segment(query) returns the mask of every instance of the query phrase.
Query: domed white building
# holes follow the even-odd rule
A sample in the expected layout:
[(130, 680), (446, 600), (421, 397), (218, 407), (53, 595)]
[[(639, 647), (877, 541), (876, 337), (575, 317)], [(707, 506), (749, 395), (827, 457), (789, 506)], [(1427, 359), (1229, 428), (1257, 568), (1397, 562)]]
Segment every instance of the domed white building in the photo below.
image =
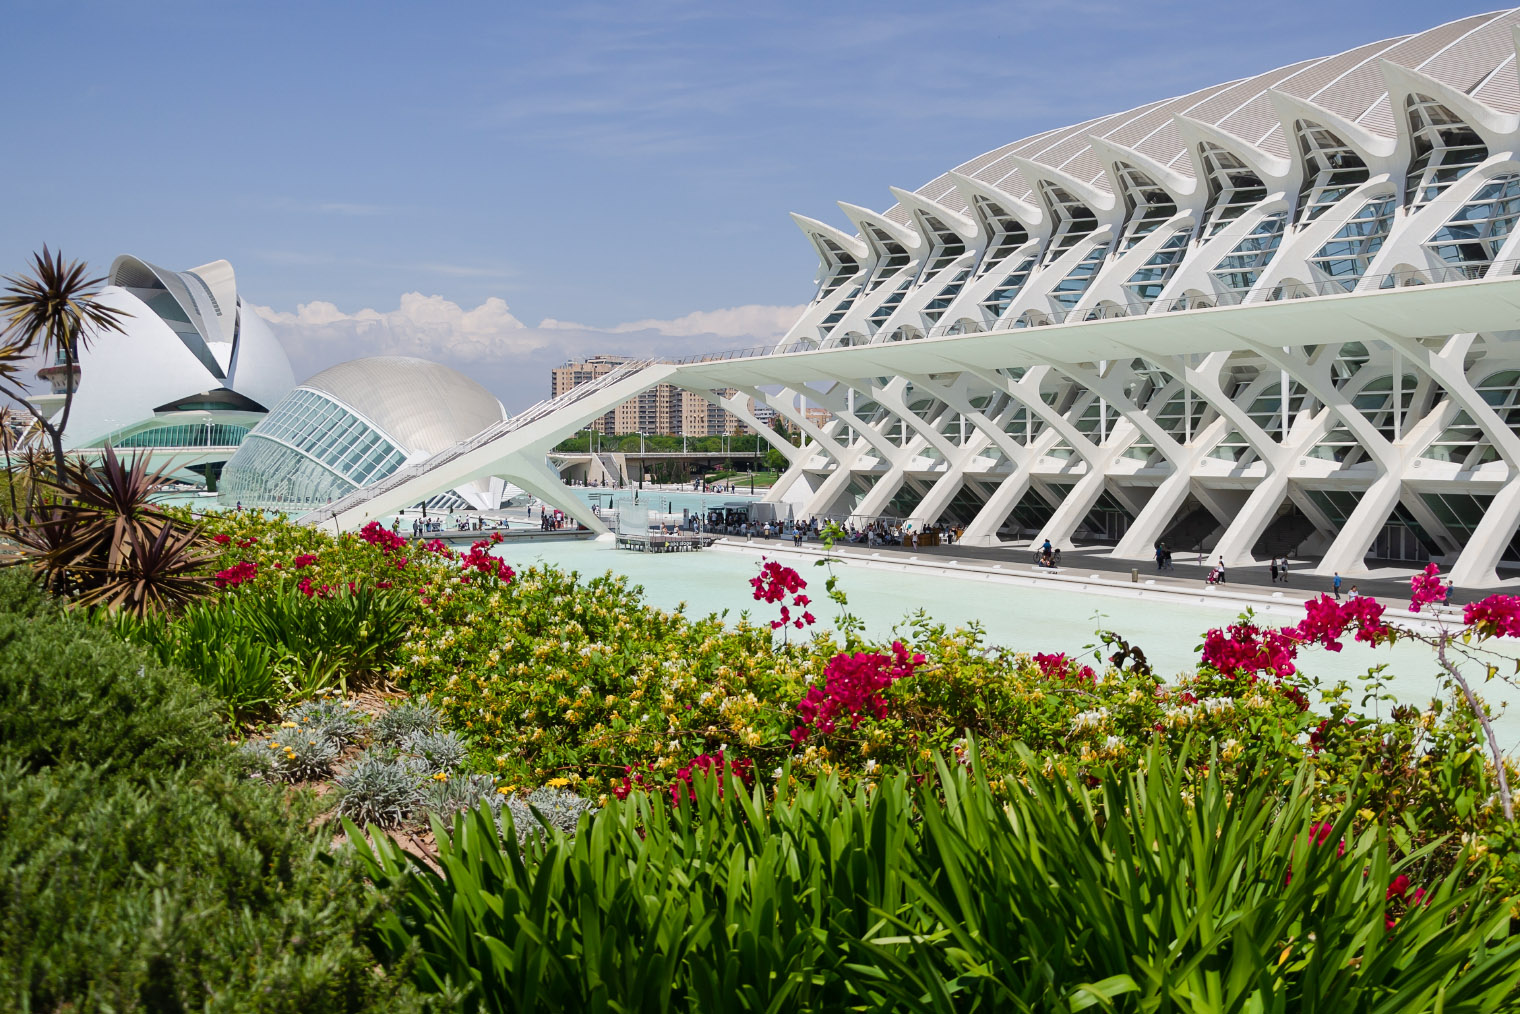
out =
[[(298, 386), (251, 432), (223, 471), (219, 490), (223, 502), (301, 512), (330, 502), (357, 488), (386, 477), (404, 465), (429, 457), (507, 418), (503, 405), (482, 386), (458, 371), (430, 361), (404, 356), (383, 356), (355, 360), (329, 367)], [(443, 497), (440, 506), (496, 507), (501, 500), (501, 479), (473, 480)]]
[(228, 459), (247, 432), (293, 388), (294, 377), (286, 354), (266, 324), (241, 302), (232, 266), (225, 259), (177, 273), (125, 254), (113, 262), (99, 300), (123, 313), (123, 333), (98, 334), (79, 353), (72, 379), (61, 359), (38, 374), (52, 383), (52, 392), (32, 398), (33, 404), (51, 415), (61, 410), (71, 381), (76, 390), (65, 435), (65, 449), (85, 452), (106, 447), (148, 450), (180, 471), (202, 473)]

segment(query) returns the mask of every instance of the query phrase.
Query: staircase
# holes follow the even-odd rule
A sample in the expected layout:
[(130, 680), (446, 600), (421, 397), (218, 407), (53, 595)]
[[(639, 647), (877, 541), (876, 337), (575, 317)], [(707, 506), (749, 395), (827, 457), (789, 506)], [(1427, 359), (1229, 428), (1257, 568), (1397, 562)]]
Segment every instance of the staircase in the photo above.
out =
[(615, 456), (612, 452), (600, 451), (595, 454), (609, 479), (614, 482), (621, 480), (622, 476), (620, 468)]
[(1304, 515), (1289, 501), (1268, 526), (1252, 548), (1252, 555), (1258, 559), (1284, 556), (1294, 551), (1317, 530), (1313, 522)]
[(588, 383), (577, 386), (554, 398), (541, 401), (516, 415), (487, 427), (470, 438), (414, 464), (406, 466), (377, 481), (358, 488), (322, 508), (303, 515), (298, 522), (309, 525), (322, 524), (375, 498), (440, 468), (468, 453), (508, 435), (632, 376), (652, 364), (655, 360), (641, 360), (630, 362)]
[(1174, 552), (1183, 551), (1201, 551), (1205, 540), (1220, 529), (1221, 525), (1217, 518), (1207, 509), (1194, 501), (1195, 508), (1172, 524), (1158, 540)]

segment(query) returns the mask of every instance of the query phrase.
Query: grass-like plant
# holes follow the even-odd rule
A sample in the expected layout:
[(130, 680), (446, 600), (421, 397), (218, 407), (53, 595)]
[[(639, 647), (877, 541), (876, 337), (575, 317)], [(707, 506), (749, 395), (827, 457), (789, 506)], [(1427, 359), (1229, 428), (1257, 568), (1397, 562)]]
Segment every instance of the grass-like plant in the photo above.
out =
[(399, 827), (416, 813), (424, 804), (423, 786), (418, 773), (401, 759), (372, 750), (360, 756), (345, 773), (337, 778), (338, 798), (336, 812), (340, 817), (363, 824), (391, 828)]
[(442, 714), (427, 701), (413, 698), (387, 709), (376, 717), (371, 729), (377, 743), (393, 747), (400, 747), (404, 740), (414, 734), (435, 732), (441, 727)]
[(311, 731), (326, 738), (341, 747), (357, 740), (363, 728), (362, 715), (351, 703), (339, 697), (324, 696), (302, 702), (282, 714), (282, 720), (303, 731)]
[(450, 731), (418, 731), (408, 736), (402, 741), (401, 750), (419, 762), (419, 767), (431, 773), (448, 772), (462, 767), (468, 759), (468, 746), (458, 735)]
[(378, 927), (382, 955), (420, 954), (414, 980), (423, 989), (465, 989), (469, 1009), (516, 1012), (589, 1010), (1156, 1011), (1494, 1011), (1514, 1003), (1520, 971), (1520, 939), (1507, 936), (1508, 903), (1453, 873), (1430, 875), (1429, 848), (1399, 852), (1403, 832), (1358, 817), (1366, 792), (1359, 786), (1328, 819), (1315, 812), (1308, 766), (1286, 779), (1265, 771), (1242, 789), (1153, 750), (1139, 769), (1088, 787), (1079, 776), (990, 781), (972, 769), (940, 763), (937, 777), (918, 784), (904, 774), (850, 791), (831, 779), (777, 793), (698, 777), (696, 797), (673, 810), (663, 791), (608, 804), (578, 836), (521, 834), (509, 809), (497, 821), (483, 808), (438, 831), (440, 876), (378, 835), (368, 845), (348, 826), (369, 875), (403, 894)]

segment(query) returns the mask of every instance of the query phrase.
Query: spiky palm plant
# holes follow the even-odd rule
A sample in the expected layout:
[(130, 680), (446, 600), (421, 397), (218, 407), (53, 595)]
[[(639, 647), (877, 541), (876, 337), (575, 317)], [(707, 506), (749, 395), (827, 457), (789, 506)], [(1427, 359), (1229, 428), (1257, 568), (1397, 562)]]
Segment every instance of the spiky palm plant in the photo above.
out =
[(197, 530), (181, 525), (153, 505), (149, 495), (165, 479), (164, 470), (148, 471), (145, 456), (135, 456), (124, 463), (109, 446), (100, 465), (63, 461), (60, 481), (33, 474), (31, 481), (52, 503), (39, 503), (26, 519), (13, 519), (3, 530), (16, 545), (0, 564), (27, 565), (47, 589), (77, 604), (140, 615), (154, 610), (178, 609), (206, 592), (204, 540)]
[[(98, 333), (121, 332), (127, 313), (99, 301), (99, 287), (106, 281), (103, 277), (89, 278), (83, 261), (68, 261), (44, 247), (40, 254), (34, 254), (30, 272), (4, 278), (5, 290), (0, 301), (0, 390), (24, 405), (44, 429), (51, 444), (57, 482), (64, 482), (63, 435), (71, 412), (78, 355)], [(51, 420), (29, 403), (24, 375), (37, 358), (61, 358), (67, 377), (62, 412)]]

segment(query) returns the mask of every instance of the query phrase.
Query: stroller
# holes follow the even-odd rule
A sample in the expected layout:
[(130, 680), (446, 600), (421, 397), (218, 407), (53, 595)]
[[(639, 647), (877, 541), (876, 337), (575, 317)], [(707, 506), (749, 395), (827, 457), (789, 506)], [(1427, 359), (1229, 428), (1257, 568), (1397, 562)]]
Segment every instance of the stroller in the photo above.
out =
[(1219, 569), (1217, 567), (1211, 569), (1206, 579), (1206, 583), (1211, 585), (1219, 583), (1220, 575)]

